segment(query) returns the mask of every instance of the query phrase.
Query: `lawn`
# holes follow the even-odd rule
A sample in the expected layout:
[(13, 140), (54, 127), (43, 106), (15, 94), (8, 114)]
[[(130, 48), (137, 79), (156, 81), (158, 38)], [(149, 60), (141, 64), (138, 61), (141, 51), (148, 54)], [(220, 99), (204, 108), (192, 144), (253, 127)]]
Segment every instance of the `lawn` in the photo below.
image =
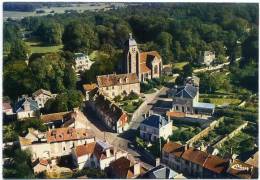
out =
[(180, 63), (175, 63), (173, 64), (173, 68), (176, 68), (182, 70), (185, 65), (189, 63), (187, 62), (178, 62)]
[(137, 108), (143, 103), (143, 100), (141, 99), (137, 100), (131, 100), (121, 101), (120, 103), (121, 105), (119, 106), (127, 112), (130, 113), (134, 113)]
[(63, 46), (63, 45), (52, 46), (48, 46), (42, 45), (40, 41), (35, 40), (31, 39), (32, 40), (27, 40), (25, 41), (28, 46), (30, 47), (31, 53), (42, 53), (57, 52), (62, 50)]
[(226, 104), (230, 105), (228, 104), (233, 105), (238, 105), (241, 101), (240, 99), (232, 98), (200, 98), (200, 100), (198, 101), (205, 102), (209, 99), (210, 101), (210, 103), (212, 103), (216, 105), (221, 105)]

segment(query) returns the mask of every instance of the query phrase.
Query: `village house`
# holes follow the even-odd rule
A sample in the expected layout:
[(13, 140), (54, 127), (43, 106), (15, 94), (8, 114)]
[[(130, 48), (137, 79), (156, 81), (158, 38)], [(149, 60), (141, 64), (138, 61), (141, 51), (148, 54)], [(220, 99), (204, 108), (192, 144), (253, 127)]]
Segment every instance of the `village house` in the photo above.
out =
[(172, 123), (171, 121), (166, 119), (162, 116), (154, 114), (145, 119), (145, 120), (141, 122), (140, 127), (140, 137), (148, 141), (155, 141), (162, 137), (165, 139), (167, 139), (172, 133)]
[(102, 141), (97, 141), (86, 144), (85, 144), (77, 146), (73, 149), (72, 154), (74, 161), (74, 163), (78, 166), (79, 170), (80, 170), (86, 167), (93, 168), (98, 168), (102, 170), (103, 170), (110, 165), (110, 163), (122, 157), (126, 157), (127, 156), (127, 152), (116, 148), (106, 142)]
[(203, 51), (205, 52), (200, 52), (199, 63), (203, 65), (210, 66), (215, 59), (216, 58), (215, 56), (215, 52), (207, 51)]
[(103, 121), (107, 128), (108, 128), (114, 132), (118, 133), (122, 133), (123, 131), (127, 130), (128, 126), (128, 119), (129, 121), (127, 114), (118, 106), (114, 103), (109, 100), (106, 96), (104, 96), (102, 92), (100, 92), (98, 88), (96, 88), (90, 92), (90, 99), (88, 102), (89, 107), (93, 110), (99, 119)]
[(187, 84), (183, 86), (176, 86), (174, 87), (171, 95), (173, 98), (173, 105), (171, 111), (182, 112), (188, 114), (207, 114), (211, 115), (214, 113), (215, 105), (210, 103), (203, 103), (198, 101), (199, 99), (199, 93), (198, 88), (188, 83), (189, 84)]
[(18, 102), (16, 104), (15, 108), (15, 112), (17, 116), (18, 121), (19, 120), (32, 117), (36, 117), (39, 112), (39, 109), (37, 101), (33, 100), (32, 98), (27, 96), (28, 95), (24, 95), (20, 98), (18, 98)]
[(83, 71), (88, 70), (92, 67), (91, 66), (94, 62), (90, 60), (88, 56), (82, 53), (75, 53), (75, 72), (78, 73)]
[(33, 170), (35, 175), (36, 174), (37, 174), (47, 171), (48, 168), (50, 168), (51, 163), (50, 159), (42, 158), (39, 159), (39, 158), (35, 160), (32, 164)]
[(49, 158), (58, 157), (70, 154), (73, 148), (79, 145), (90, 143), (95, 141), (95, 137), (91, 134), (93, 134), (91, 130), (84, 129), (66, 128), (49, 129), (47, 132), (41, 132), (37, 130), (29, 128), (28, 130), (28, 134), (24, 137), (19, 136), (19, 140), (20, 146), (22, 150), (26, 150), (27, 149), (31, 151), (32, 155), (32, 159), (36, 160), (38, 158)]
[(89, 99), (89, 92), (96, 88), (97, 88), (97, 84), (95, 83), (92, 83), (88, 84), (83, 84), (83, 88), (85, 97), (85, 101), (88, 101)]
[(137, 177), (143, 174), (147, 171), (141, 164), (141, 163), (134, 160), (127, 156), (127, 157), (124, 156), (110, 163), (110, 166), (106, 169), (107, 173), (110, 178), (123, 179), (130, 179), (139, 178)]
[(140, 94), (140, 83), (136, 74), (134, 73), (131, 73), (127, 74), (111, 74), (107, 75), (97, 76), (97, 81), (98, 87), (103, 93), (105, 95), (112, 99), (119, 95), (121, 96), (125, 96), (133, 92), (137, 94)]
[(53, 94), (49, 91), (42, 89), (40, 89), (38, 90), (32, 94), (33, 99), (37, 102), (39, 108), (44, 108), (45, 103), (50, 99), (55, 98), (57, 94)]
[[(174, 170), (181, 172), (194, 178), (224, 178), (231, 177), (233, 171), (228, 170), (233, 166), (229, 159), (223, 159), (215, 155), (212, 155), (193, 147), (189, 147), (189, 145), (182, 145), (178, 143), (170, 141), (164, 145), (162, 152), (162, 161)], [(249, 177), (254, 177), (253, 172)]]
[(124, 54), (125, 58), (123, 62), (122, 63), (122, 72), (125, 73), (136, 73), (141, 83), (149, 79), (155, 78), (159, 78), (161, 76), (163, 64), (162, 66), (162, 59), (160, 55), (157, 51), (144, 52), (140, 52), (137, 44), (131, 33), (129, 38), (126, 42), (125, 45)]
[(42, 115), (40, 117), (41, 121), (50, 128), (55, 129), (53, 128), (68, 127), (72, 127), (77, 129), (80, 128), (86, 128), (86, 121), (85, 123), (84, 119), (80, 118), (78, 114), (79, 114), (79, 110), (76, 108), (74, 108), (73, 111), (69, 111), (65, 112), (54, 113)]

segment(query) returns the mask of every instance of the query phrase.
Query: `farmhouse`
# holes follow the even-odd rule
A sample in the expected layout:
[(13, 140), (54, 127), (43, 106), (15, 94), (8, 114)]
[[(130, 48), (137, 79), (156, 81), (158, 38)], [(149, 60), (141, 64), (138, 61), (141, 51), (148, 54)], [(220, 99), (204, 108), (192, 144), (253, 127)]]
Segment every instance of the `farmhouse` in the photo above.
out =
[(132, 73), (128, 74), (112, 74), (100, 76), (97, 76), (97, 81), (98, 87), (103, 94), (111, 98), (112, 99), (117, 96), (119, 95), (122, 96), (130, 94), (130, 92), (135, 92), (136, 94), (140, 94), (140, 83), (136, 74), (135, 73)]

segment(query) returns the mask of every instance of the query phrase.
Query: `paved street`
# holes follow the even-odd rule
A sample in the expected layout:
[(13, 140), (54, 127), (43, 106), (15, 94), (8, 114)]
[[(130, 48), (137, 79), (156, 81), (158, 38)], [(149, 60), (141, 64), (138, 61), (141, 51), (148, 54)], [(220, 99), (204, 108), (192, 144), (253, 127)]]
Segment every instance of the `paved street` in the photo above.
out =
[(164, 87), (163, 88), (156, 92), (157, 93), (149, 94), (145, 95), (146, 99), (144, 106), (140, 109), (135, 118), (134, 121), (130, 122), (129, 129), (125, 132), (119, 135), (116, 133), (111, 132), (111, 131), (106, 128), (105, 127), (102, 121), (100, 121), (90, 109), (86, 108), (85, 109), (84, 114), (83, 112), (79, 112), (78, 117), (81, 121), (86, 123), (86, 128), (92, 130), (97, 139), (104, 140), (108, 141), (109, 143), (130, 153), (135, 159), (140, 160), (142, 161), (144, 166), (148, 168), (151, 168), (152, 166), (146, 163), (146, 159), (143, 155), (138, 153), (137, 151), (132, 149), (128, 147), (128, 143), (134, 141), (136, 136), (137, 130), (140, 125), (140, 124), (144, 118), (143, 115), (144, 114), (148, 113), (152, 106), (157, 100), (157, 99), (166, 94), (167, 89), (168, 88)]

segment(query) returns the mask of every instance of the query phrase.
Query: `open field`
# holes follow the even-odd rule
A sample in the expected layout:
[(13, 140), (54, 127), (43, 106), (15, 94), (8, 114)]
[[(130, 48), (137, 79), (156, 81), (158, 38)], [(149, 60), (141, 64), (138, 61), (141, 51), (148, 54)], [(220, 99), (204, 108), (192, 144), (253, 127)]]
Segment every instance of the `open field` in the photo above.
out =
[(44, 53), (53, 52), (57, 52), (61, 50), (62, 50), (63, 46), (64, 45), (50, 46), (45, 46), (41, 45), (41, 43), (37, 41), (32, 41), (26, 40), (28, 41), (25, 41), (28, 46), (30, 47), (31, 53)]
[[(66, 10), (74, 10), (78, 12), (83, 12), (86, 10), (94, 11), (96, 10), (100, 10), (104, 8), (108, 8), (110, 6), (107, 4), (101, 3), (97, 3), (90, 5), (92, 3), (86, 3), (82, 4), (71, 4), (71, 6), (63, 7), (53, 7), (47, 8), (49, 7), (37, 9), (38, 10), (43, 10), (46, 12), (44, 13), (29, 12), (13, 11), (3, 11), (3, 15), (4, 19), (11, 18), (18, 19), (22, 19), (23, 17), (36, 16), (42, 16), (50, 14), (59, 13), (57, 14), (64, 13), (65, 13)], [(54, 11), (54, 13), (49, 13), (52, 11)]]

